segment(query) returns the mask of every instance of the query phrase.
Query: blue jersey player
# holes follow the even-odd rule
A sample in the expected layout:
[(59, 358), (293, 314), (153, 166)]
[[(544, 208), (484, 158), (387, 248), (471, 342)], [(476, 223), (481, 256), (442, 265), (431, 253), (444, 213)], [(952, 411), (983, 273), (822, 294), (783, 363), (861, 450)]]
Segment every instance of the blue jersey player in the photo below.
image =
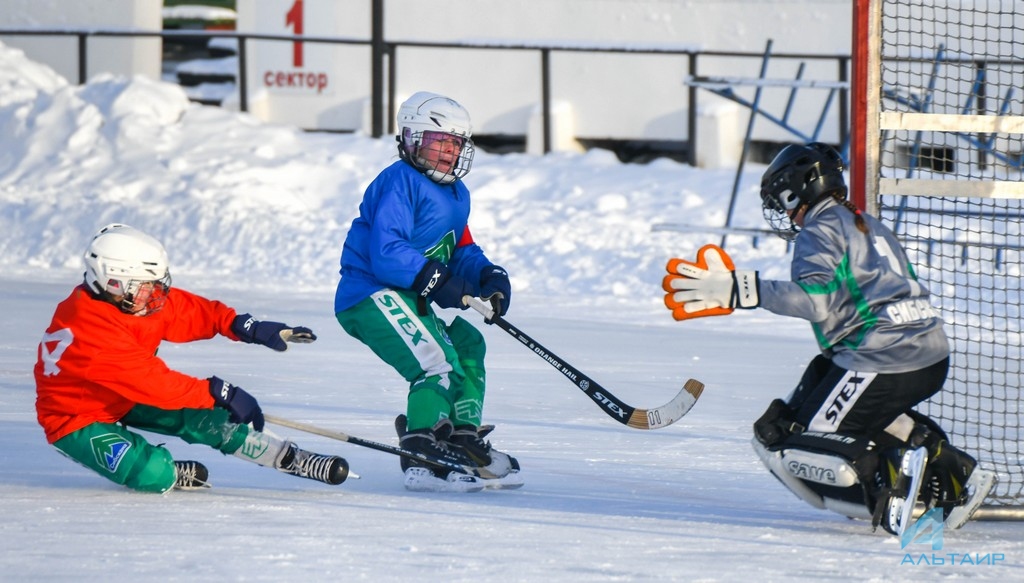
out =
[[(475, 154), (469, 115), (462, 106), (450, 98), (430, 92), (417, 92), (401, 105), (397, 114), (399, 160), (383, 170), (369, 185), (345, 241), (341, 259), (341, 278), (334, 301), (337, 319), (347, 333), (362, 342), (410, 383), (406, 411), (397, 421), (403, 448), (470, 466), (485, 467), (502, 481), (502, 486), (519, 485), (517, 460), (491, 448), (480, 428), (485, 394), (484, 337), (469, 321), (458, 316), (447, 324), (433, 308), (464, 308), (464, 295), (489, 299), (500, 316), (507, 312), (512, 293), (507, 271), (491, 262), (473, 239), (468, 226), (471, 194), (461, 179), (469, 172)], [(417, 491), (471, 491), (484, 487), (483, 481), (467, 475), (448, 472), (402, 457), (406, 488)]]

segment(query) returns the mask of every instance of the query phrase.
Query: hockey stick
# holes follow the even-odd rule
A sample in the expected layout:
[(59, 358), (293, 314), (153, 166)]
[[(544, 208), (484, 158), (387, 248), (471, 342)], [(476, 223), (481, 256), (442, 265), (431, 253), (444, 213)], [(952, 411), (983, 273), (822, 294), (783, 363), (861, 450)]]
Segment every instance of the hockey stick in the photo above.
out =
[(554, 367), (597, 403), (605, 413), (617, 421), (632, 428), (649, 430), (665, 427), (677, 421), (691, 409), (703, 391), (704, 384), (694, 379), (688, 379), (678, 394), (668, 403), (652, 409), (643, 409), (631, 407), (618, 399), (598, 383), (559, 357), (499, 316), (495, 314), (493, 307), (484, 301), (467, 295), (463, 297), (463, 302), (483, 315), (487, 321), (498, 326)]
[(263, 415), (266, 422), (316, 435), (325, 437), (416, 460), (460, 473), (474, 476), (485, 479), (493, 479), (499, 477), (485, 468), (470, 467), (399, 447), (371, 441), (348, 435), (342, 432), (334, 431), (272, 415)]

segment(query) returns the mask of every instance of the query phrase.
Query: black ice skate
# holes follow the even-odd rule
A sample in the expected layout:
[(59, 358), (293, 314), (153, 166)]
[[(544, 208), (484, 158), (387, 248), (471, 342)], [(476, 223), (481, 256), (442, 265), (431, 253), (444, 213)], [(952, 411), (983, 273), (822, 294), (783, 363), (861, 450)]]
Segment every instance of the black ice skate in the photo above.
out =
[(449, 441), (453, 449), (460, 449), (476, 463), (496, 477), (495, 479), (484, 480), (485, 487), (495, 489), (512, 489), (522, 487), (525, 482), (520, 474), (520, 467), (518, 461), (514, 457), (493, 448), (490, 442), (483, 439), (495, 428), (489, 425), (478, 428), (471, 426), (458, 426), (451, 434)]
[(976, 459), (948, 443), (943, 437), (925, 435), (925, 442), (929, 450), (929, 462), (926, 472), (926, 482), (922, 490), (921, 498), (927, 508), (937, 507), (942, 509), (944, 523), (947, 528), (958, 529), (966, 523), (980, 506), (996, 482), (998, 476), (992, 471), (978, 468)]
[(945, 526), (952, 529), (958, 529), (966, 523), (980, 506), (996, 482), (996, 476), (994, 472), (977, 468), (977, 460), (942, 440), (938, 446), (936, 456), (928, 468), (930, 476), (926, 489), (926, 494), (929, 499), (929, 506), (941, 507)]
[(922, 447), (905, 450), (901, 456), (899, 470), (896, 474), (894, 483), (891, 488), (885, 491), (876, 504), (873, 520), (874, 525), (880, 525), (888, 532), (899, 537), (910, 523), (913, 510), (918, 498), (924, 479), (924, 469), (928, 460), (927, 450)]
[(196, 461), (174, 461), (175, 479), (172, 489), (181, 490), (195, 490), (199, 489), (210, 488), (208, 481), (209, 473), (207, 468), (202, 464)]
[(323, 455), (303, 450), (293, 443), (288, 443), (288, 447), (278, 464), (278, 469), (283, 472), (333, 485), (338, 485), (344, 482), (349, 476), (349, 467), (347, 462), (343, 457)]
[[(494, 426), (485, 426), (479, 429), (466, 426), (453, 430), (449, 422), (441, 422), (433, 430), (416, 432), (421, 435), (428, 433), (435, 439), (433, 445), (464, 461), (456, 462), (470, 467), (480, 467), (482, 475), (493, 476), (488, 478), (468, 476), (474, 479), (475, 484), (467, 490), (464, 484), (457, 485), (457, 491), (476, 491), (483, 488), (494, 489), (512, 489), (520, 487), (525, 483), (520, 475), (518, 461), (504, 453), (493, 449), (483, 438), (492, 430)], [(453, 488), (440, 484), (428, 485), (424, 483), (422, 472), (409, 472), (410, 468), (419, 467), (446, 481), (461, 480), (465, 481), (467, 476), (422, 462), (403, 458), (402, 467), (406, 475), (406, 489), (434, 491), (452, 491)], [(408, 440), (412, 434), (406, 432), (406, 415), (399, 415), (395, 421), (396, 430), (401, 439), (402, 447), (414, 451), (422, 451), (418, 449), (407, 447)], [(479, 462), (489, 460), (488, 464), (482, 466)], [(486, 459), (482, 454), (487, 453)]]
[[(405, 475), (404, 487), (410, 491), (429, 492), (477, 492), (484, 488), (481, 479), (471, 475), (458, 472), (404, 456), (400, 460), (402, 470)], [(438, 440), (434, 430), (429, 429), (407, 432), (405, 415), (399, 415), (395, 421), (395, 427), (400, 439), (400, 446), (405, 449), (464, 466), (475, 467), (475, 463), (460, 451), (455, 450), (442, 440)], [(436, 429), (445, 436), (451, 432), (451, 424), (440, 424)]]

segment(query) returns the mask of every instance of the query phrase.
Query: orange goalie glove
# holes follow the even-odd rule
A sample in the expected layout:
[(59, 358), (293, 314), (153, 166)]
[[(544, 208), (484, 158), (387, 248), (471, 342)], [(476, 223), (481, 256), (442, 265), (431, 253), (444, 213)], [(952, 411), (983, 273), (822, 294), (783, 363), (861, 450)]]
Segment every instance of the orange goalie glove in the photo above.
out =
[(666, 267), (668, 274), (663, 280), (663, 289), (667, 292), (664, 303), (677, 321), (693, 318), (732, 314), (735, 308), (753, 309), (759, 306), (759, 282), (757, 271), (737, 271), (731, 259), (725, 251), (716, 245), (707, 244), (698, 251), (696, 262), (676, 258), (670, 259)]

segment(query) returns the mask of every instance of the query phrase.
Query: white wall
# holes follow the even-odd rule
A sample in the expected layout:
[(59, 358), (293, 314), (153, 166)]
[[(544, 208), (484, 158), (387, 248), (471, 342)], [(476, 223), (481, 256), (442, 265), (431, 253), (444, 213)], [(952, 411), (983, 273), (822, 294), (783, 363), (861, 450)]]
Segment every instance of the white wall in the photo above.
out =
[[(518, 44), (557, 44), (569, 47), (659, 47), (762, 52), (768, 39), (774, 39), (774, 53), (850, 54), (852, 0), (385, 0), (385, 38), (391, 41), (480, 42)], [(555, 52), (551, 57), (552, 99), (560, 112), (557, 126), (582, 138), (684, 140), (687, 133), (686, 57)], [(370, 50), (362, 46), (326, 46), (303, 43), (303, 64), (296, 68), (291, 42), (250, 41), (248, 74), (250, 111), (262, 119), (309, 128), (369, 131)], [(397, 51), (396, 92), (399, 100), (421, 89), (452, 95), (469, 109), (477, 133), (522, 135), (536, 127), (540, 101), (540, 55), (535, 51), (402, 48)], [(115, 27), (160, 28), (160, 0), (1, 0), (9, 10), (0, 11), (0, 26)], [(303, 35), (371, 39), (371, 0), (304, 0)], [(139, 41), (130, 49), (121, 38), (90, 40), (89, 74), (105, 70), (159, 76), (159, 41)], [(237, 0), (238, 31), (293, 34), (295, 26), (286, 19), (296, 0)], [(77, 80), (74, 40), (2, 38), (73, 81)], [(826, 96), (824, 90), (800, 90), (792, 120), (808, 133), (814, 128)], [(757, 77), (761, 60), (702, 59), (703, 75)], [(742, 117), (716, 124), (743, 134), (748, 110), (719, 107), (727, 101), (702, 90), (700, 116), (729, 114)], [(764, 91), (764, 107), (781, 116), (789, 91), (777, 88)], [(836, 64), (808, 64), (805, 79), (837, 79)], [(776, 59), (767, 72), (770, 78), (792, 78), (798, 63)], [(758, 122), (754, 138), (784, 140), (792, 137), (765, 121)], [(821, 139), (838, 141), (835, 103)], [(740, 88), (737, 93), (752, 100), (754, 88)], [(556, 144), (572, 144), (559, 134)]]
[[(248, 42), (248, 57), (249, 111), (265, 120), (296, 125), (300, 127), (337, 130), (349, 130), (369, 127), (368, 113), (371, 77), (371, 53), (368, 46), (301, 43), (302, 64), (297, 66), (294, 42), (252, 40)], [(301, 31), (305, 37), (335, 37), (371, 40), (370, 0), (305, 0)], [(296, 24), (288, 22), (288, 15), (295, 5), (295, 0), (237, 0), (237, 31), (281, 35), (296, 35)]]
[[(547, 42), (572, 46), (648, 46), (727, 51), (763, 51), (768, 38), (774, 39), (774, 52), (849, 54), (851, 42), (851, 6), (849, 0), (442, 0), (387, 0), (386, 32), (388, 40)], [(687, 72), (685, 57), (564, 53), (552, 56), (553, 100), (572, 103), (578, 134), (585, 137), (678, 139), (686, 133), (687, 87), (682, 83)], [(431, 86), (461, 96), (484, 132), (511, 131), (521, 126), (540, 93), (539, 57), (533, 54), (478, 52), (472, 54), (409, 49), (399, 52), (400, 93)], [(702, 74), (758, 76), (760, 61), (740, 62), (720, 59)], [(797, 64), (777, 62), (768, 75), (792, 77)], [(816, 67), (813, 73), (835, 79), (835, 65)], [(785, 103), (782, 91), (768, 103)], [(711, 103), (720, 98), (705, 93), (701, 99)], [(808, 101), (805, 111), (821, 110)]]
[[(163, 0), (1, 0), (0, 5), (0, 28), (78, 29), (83, 28), (160, 30), (162, 26), (161, 9)], [(161, 63), (161, 42), (159, 38), (106, 38), (88, 39), (87, 75), (92, 76), (103, 71), (126, 75), (140, 74), (159, 79)], [(0, 35), (0, 41), (23, 50), (30, 59), (46, 64), (73, 83), (78, 81), (78, 46), (76, 37), (33, 37)]]
[[(515, 44), (557, 44), (569, 47), (661, 47), (761, 53), (768, 39), (774, 39), (773, 53), (850, 54), (851, 0), (386, 0), (385, 5), (385, 38), (390, 41), (475, 42)], [(561, 107), (561, 127), (573, 127), (577, 136), (587, 138), (685, 140), (687, 126), (686, 58), (682, 56), (556, 52), (551, 56), (552, 100)], [(476, 133), (524, 135), (535, 120), (541, 96), (540, 55), (534, 51), (401, 48), (397, 51), (396, 90), (399, 100), (422, 88), (447, 94), (463, 103), (471, 113)], [(292, 87), (290, 93), (264, 84), (262, 75), (291, 52), (287, 43), (252, 42), (257, 52), (250, 65), (251, 110), (264, 118), (310, 127), (369, 130), (370, 59), (368, 49), (342, 47), (323, 51), (322, 65), (306, 65), (331, 74), (330, 92), (318, 95)], [(371, 0), (305, 0), (306, 22), (305, 35), (370, 39)], [(294, 0), (237, 0), (239, 30), (291, 34), (294, 30), (283, 21)], [(808, 134), (812, 131), (828, 94), (819, 89), (800, 90), (792, 119)], [(723, 58), (703, 60), (701, 74), (756, 77), (762, 64), (758, 58), (745, 61)], [(808, 63), (804, 79), (837, 80), (837, 64)], [(764, 106), (781, 117), (789, 91), (777, 88), (764, 92)], [(798, 62), (777, 60), (769, 67), (769, 78), (793, 78)], [(755, 136), (764, 139), (793, 139), (767, 122), (759, 122)], [(719, 109), (723, 99), (703, 91), (699, 103), (745, 117), (747, 110)], [(821, 139), (838, 141), (836, 104)], [(719, 125), (737, 128), (741, 139), (746, 119)], [(750, 101), (754, 88), (737, 90)]]

